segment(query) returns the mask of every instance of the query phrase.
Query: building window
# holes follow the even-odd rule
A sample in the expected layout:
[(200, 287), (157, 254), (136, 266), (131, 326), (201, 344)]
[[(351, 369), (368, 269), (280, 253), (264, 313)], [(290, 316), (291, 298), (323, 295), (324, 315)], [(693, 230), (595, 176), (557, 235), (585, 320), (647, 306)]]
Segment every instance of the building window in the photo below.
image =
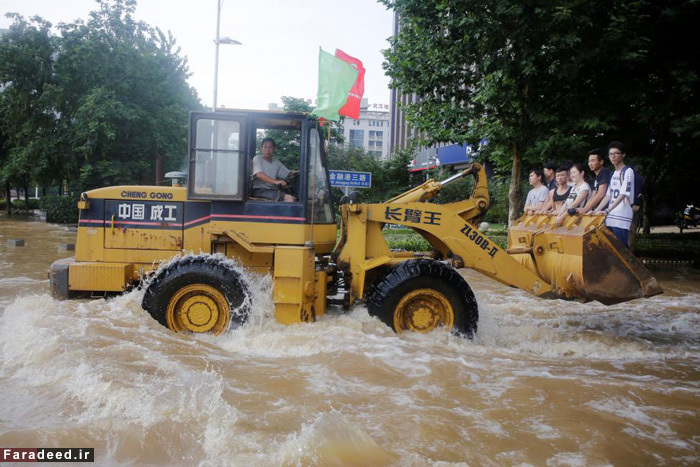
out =
[(355, 147), (364, 147), (364, 130), (350, 130), (349, 141), (350, 146)]
[(369, 140), (370, 142), (374, 141), (381, 142), (383, 139), (383, 133), (382, 131), (378, 131), (370, 130), (369, 133)]

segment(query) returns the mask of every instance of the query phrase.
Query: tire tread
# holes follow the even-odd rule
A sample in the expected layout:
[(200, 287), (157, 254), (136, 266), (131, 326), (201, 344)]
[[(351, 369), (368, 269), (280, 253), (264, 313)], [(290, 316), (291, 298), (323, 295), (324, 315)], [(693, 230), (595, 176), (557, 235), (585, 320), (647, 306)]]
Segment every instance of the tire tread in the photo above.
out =
[(443, 284), (445, 289), (453, 291), (451, 302), (455, 313), (453, 333), (472, 338), (476, 331), (478, 320), (478, 306), (472, 290), (462, 276), (452, 268), (442, 263), (427, 259), (413, 259), (399, 263), (387, 274), (378, 280), (370, 290), (367, 305), (370, 315), (377, 317), (390, 327), (394, 328), (393, 321), (394, 306), (403, 296), (401, 289), (410, 288), (414, 281), (416, 286), (420, 286), (420, 281), (436, 280), (438, 284)]
[(142, 300), (142, 307), (157, 321), (167, 328), (166, 308), (169, 300), (176, 291), (192, 279), (198, 280), (218, 288), (223, 293), (232, 308), (240, 308), (238, 313), (231, 315), (231, 326), (235, 327), (246, 322), (251, 311), (246, 299), (250, 290), (239, 272), (226, 263), (226, 259), (210, 255), (188, 256), (175, 261), (160, 270), (151, 281), (147, 287)]

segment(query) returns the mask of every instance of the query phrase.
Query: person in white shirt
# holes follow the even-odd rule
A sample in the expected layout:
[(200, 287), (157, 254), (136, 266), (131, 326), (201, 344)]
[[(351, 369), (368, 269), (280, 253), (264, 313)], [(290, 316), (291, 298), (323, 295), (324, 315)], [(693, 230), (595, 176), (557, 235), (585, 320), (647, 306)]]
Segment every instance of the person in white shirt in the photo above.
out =
[(590, 185), (585, 182), (585, 167), (581, 163), (576, 163), (570, 168), (569, 173), (573, 185), (567, 199), (561, 207), (556, 218), (556, 226), (562, 225), (567, 215), (572, 215), (577, 213), (576, 208), (580, 206), (584, 206), (591, 192)]
[(263, 138), (261, 148), (262, 155), (258, 155), (253, 158), (252, 165), (252, 172), (254, 176), (252, 191), (252, 196), (265, 199), (289, 202), (296, 201), (293, 196), (279, 191), (277, 187), (285, 187), (287, 183), (285, 179), (297, 172), (288, 170), (279, 160), (273, 159), (273, 155), (276, 147), (275, 141), (271, 138)]
[[(608, 148), (608, 156), (615, 169), (610, 181), (606, 196), (601, 201), (596, 210), (597, 214), (606, 214), (606, 225), (625, 246), (629, 248), (629, 234), (633, 216), (634, 170), (624, 164), (624, 159), (626, 155), (626, 147), (622, 142), (612, 141)], [(607, 205), (606, 209), (602, 208)]]
[(527, 197), (524, 209), (524, 214), (533, 214), (537, 211), (541, 210), (549, 194), (549, 189), (543, 184), (544, 176), (542, 169), (533, 169), (529, 175), (529, 182), (533, 189), (529, 191)]

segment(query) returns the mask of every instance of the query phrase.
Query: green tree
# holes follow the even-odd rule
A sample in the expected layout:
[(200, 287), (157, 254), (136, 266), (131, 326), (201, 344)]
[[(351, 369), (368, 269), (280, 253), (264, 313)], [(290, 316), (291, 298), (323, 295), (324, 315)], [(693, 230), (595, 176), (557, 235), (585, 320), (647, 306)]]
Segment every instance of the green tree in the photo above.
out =
[(445, 142), (476, 142), (485, 137), (489, 142), (486, 155), (502, 169), (511, 167), (510, 220), (515, 220), (521, 199), (520, 181), (523, 163), (533, 163), (554, 155), (569, 154), (584, 150), (586, 135), (604, 128), (604, 122), (586, 111), (586, 100), (581, 97), (588, 86), (581, 64), (587, 62), (588, 47), (582, 47), (590, 38), (593, 19), (599, 12), (590, 2), (559, 0), (544, 2), (513, 0), (464, 0), (460, 1), (380, 0), (399, 13), (399, 34), (390, 39), (390, 48), (385, 51), (385, 69), (400, 92), (417, 94), (421, 98), (404, 109), (409, 122), (424, 135), (422, 144)]
[(53, 82), (53, 55), (55, 51), (55, 39), (50, 32), (51, 24), (38, 17), (27, 20), (16, 14), (8, 14), (14, 21), (8, 32), (0, 41), (0, 83), (4, 83), (5, 88), (0, 94), (0, 180), (7, 194), (7, 213), (11, 214), (9, 199), (10, 187), (22, 187), (28, 199), (28, 187), (32, 182), (47, 183), (53, 179), (56, 164), (55, 127), (55, 115), (50, 101), (46, 100), (45, 91)]
[[(299, 170), (299, 165), (301, 138), (301, 132), (296, 130), (269, 129), (258, 133), (256, 148), (261, 148), (261, 140), (265, 137), (269, 137), (275, 140), (276, 146), (275, 153), (275, 157), (291, 170)], [(285, 112), (309, 113), (312, 108), (305, 99), (283, 96), (282, 100)]]
[(649, 234), (651, 214), (660, 203), (678, 207), (694, 199), (698, 203), (695, 186), (697, 173), (696, 160), (700, 147), (700, 74), (700, 52), (695, 45), (696, 30), (700, 15), (700, 4), (693, 1), (674, 0), (632, 1), (617, 0), (609, 3), (607, 22), (602, 30), (600, 62), (605, 72), (598, 87), (608, 106), (600, 109), (607, 113), (612, 126), (600, 135), (605, 142), (613, 139), (625, 142), (629, 148), (629, 158), (644, 175), (644, 229)]
[(136, 2), (132, 0), (97, 0), (97, 9), (90, 13), (89, 19), (60, 25), (60, 37), (51, 36), (49, 24), (37, 16), (28, 21), (18, 15), (12, 15), (14, 22), (9, 33), (0, 40), (0, 81), (7, 87), (0, 95), (0, 163), (0, 180), (6, 188), (34, 183), (48, 184), (66, 179), (75, 192), (105, 185), (147, 183), (159, 178), (155, 168), (162, 162), (162, 171), (180, 168), (186, 156), (188, 111), (202, 108), (195, 92), (186, 82), (189, 72), (173, 37), (134, 19)]
[(679, 198), (693, 199), (694, 158), (699, 148), (700, 100), (697, 93), (700, 51), (694, 46), (700, 3), (690, 0), (555, 0), (551, 1), (481, 0), (379, 0), (398, 11), (400, 28), (385, 54), (385, 67), (395, 89), (420, 96), (419, 101), (404, 108), (409, 122), (423, 134), (422, 144), (441, 142), (477, 142), (481, 137), (490, 140), (485, 155), (502, 172), (510, 166), (509, 220), (514, 220), (521, 200), (522, 164), (535, 165), (546, 159), (584, 161), (587, 148), (605, 147), (610, 140), (621, 140), (630, 146), (630, 160), (645, 170), (646, 228), (655, 202), (679, 202)]
[(386, 160), (379, 160), (372, 154), (361, 148), (338, 144), (332, 144), (329, 149), (328, 160), (329, 170), (346, 170), (372, 173), (372, 188), (360, 190), (363, 202), (381, 202), (391, 198), (405, 191), (410, 188), (408, 165), (412, 157), (412, 151), (403, 151)]
[(161, 176), (154, 171), (158, 160), (162, 160), (165, 171), (181, 168), (186, 152), (188, 111), (201, 108), (195, 92), (187, 83), (188, 72), (186, 60), (180, 56), (173, 37), (134, 19), (133, 15), (136, 5), (134, 0), (97, 0), (99, 9), (90, 13), (89, 19), (61, 25), (61, 44), (56, 63), (56, 84), (49, 92), (59, 114), (58, 125), (61, 147), (67, 158), (63, 165), (69, 174), (78, 174), (76, 182), (80, 190), (104, 185), (152, 182)]
[[(275, 158), (279, 159), (285, 166), (293, 170), (297, 170), (299, 162), (301, 139), (301, 132), (294, 130), (286, 130), (271, 129), (258, 133), (256, 149), (261, 147), (261, 140), (265, 137), (270, 137), (274, 139), (276, 143)], [(282, 96), (281, 98), (285, 112), (308, 114), (314, 109), (305, 99), (287, 96)], [(332, 142), (337, 143), (342, 143), (342, 122), (330, 122), (330, 137)], [(328, 122), (322, 126), (319, 126), (319, 130), (323, 135), (324, 139), (328, 140)]]
[[(282, 96), (281, 98), (285, 112), (294, 112), (310, 114), (314, 107), (305, 99), (286, 96)], [(341, 117), (340, 121), (330, 121), (330, 141), (338, 144), (343, 143), (343, 125), (345, 117)], [(327, 128), (328, 122), (324, 126), (324, 133), (328, 140), (328, 126)]]

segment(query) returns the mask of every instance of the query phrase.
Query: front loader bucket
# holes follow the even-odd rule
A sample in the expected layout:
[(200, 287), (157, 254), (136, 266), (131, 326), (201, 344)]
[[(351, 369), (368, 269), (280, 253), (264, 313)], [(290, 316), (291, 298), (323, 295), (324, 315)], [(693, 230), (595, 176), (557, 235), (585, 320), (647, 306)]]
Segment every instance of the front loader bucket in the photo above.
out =
[(534, 270), (554, 288), (556, 294), (563, 298), (573, 298), (598, 301), (606, 305), (610, 305), (662, 293), (662, 289), (643, 265), (604, 225), (604, 215), (569, 216), (561, 227), (554, 226), (555, 216), (549, 215), (522, 216), (514, 226), (509, 229), (508, 252), (525, 265)]

